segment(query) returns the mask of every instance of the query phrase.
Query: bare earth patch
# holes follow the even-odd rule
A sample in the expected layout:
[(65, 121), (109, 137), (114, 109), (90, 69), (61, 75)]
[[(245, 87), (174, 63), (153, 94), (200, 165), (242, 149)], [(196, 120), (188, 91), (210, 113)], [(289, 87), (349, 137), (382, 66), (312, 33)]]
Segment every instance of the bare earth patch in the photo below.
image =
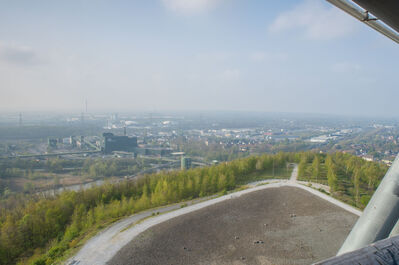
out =
[(302, 189), (291, 187), (272, 188), (254, 192), (201, 209), (167, 221), (157, 225), (143, 232), (118, 252), (107, 264), (111, 265), (180, 264), (238, 264), (309, 264), (335, 255), (358, 217)]

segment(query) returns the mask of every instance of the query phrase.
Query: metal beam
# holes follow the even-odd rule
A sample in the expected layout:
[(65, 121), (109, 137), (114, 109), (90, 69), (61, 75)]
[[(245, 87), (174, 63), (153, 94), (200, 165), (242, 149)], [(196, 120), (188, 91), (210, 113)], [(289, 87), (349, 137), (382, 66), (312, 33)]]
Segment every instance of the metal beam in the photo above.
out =
[(355, 264), (382, 265), (380, 264), (389, 265), (397, 265), (399, 258), (399, 236), (387, 239), (379, 241), (364, 248), (348, 253), (325, 260), (321, 262), (316, 263), (315, 265), (351, 265)]
[(398, 155), (378, 187), (367, 206), (360, 217), (345, 241), (338, 253), (338, 255), (359, 249), (377, 241), (388, 237), (397, 222), (399, 218), (399, 155)]
[(354, 5), (351, 1), (343, 0), (326, 0), (330, 3), (334, 5), (360, 21), (389, 38), (399, 44), (399, 33), (393, 30), (389, 27), (378, 20), (378, 18), (374, 18), (370, 17), (368, 11), (363, 10), (359, 7)]

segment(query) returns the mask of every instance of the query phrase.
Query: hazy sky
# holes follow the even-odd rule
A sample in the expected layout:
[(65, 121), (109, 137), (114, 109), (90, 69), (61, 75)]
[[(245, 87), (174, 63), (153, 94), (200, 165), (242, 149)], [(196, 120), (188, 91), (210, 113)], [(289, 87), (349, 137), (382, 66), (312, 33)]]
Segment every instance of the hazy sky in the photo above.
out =
[(29, 0), (0, 1), (0, 111), (84, 111), (84, 101), (88, 100), (89, 111), (182, 110), (244, 110), (286, 112), (313, 112), (317, 113), (399, 115), (399, 88), (398, 84), (399, 64), (399, 46), (326, 2), (322, 0), (292, 0), (278, 1), (256, 0), (86, 0), (55, 1)]

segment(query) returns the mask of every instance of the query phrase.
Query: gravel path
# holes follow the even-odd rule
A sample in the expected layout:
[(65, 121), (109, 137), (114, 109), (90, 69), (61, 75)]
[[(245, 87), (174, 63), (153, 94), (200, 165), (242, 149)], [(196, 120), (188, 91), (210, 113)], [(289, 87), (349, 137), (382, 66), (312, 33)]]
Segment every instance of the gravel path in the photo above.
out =
[(290, 181), (293, 182), (297, 181), (298, 173), (298, 166), (299, 165), (295, 164), (294, 168), (291, 174)]
[[(175, 219), (183, 219), (175, 217), (187, 214), (210, 206), (216, 204), (229, 200), (238, 198), (243, 195), (262, 190), (285, 187), (294, 187), (308, 191), (310, 196), (315, 200), (319, 197), (346, 210), (356, 216), (360, 216), (360, 211), (311, 188), (301, 185), (296, 182), (297, 174), (297, 167), (295, 167), (292, 173), (290, 180), (282, 180), (257, 182), (252, 184), (252, 188), (237, 192), (217, 198), (201, 202), (197, 199), (184, 208), (180, 208), (180, 204), (169, 206), (162, 208), (150, 210), (124, 219), (110, 226), (88, 241), (77, 254), (66, 262), (66, 264), (83, 265), (102, 265), (107, 263), (113, 257), (127, 244), (141, 233), (152, 227), (174, 218)], [(132, 225), (150, 216), (157, 211), (163, 214), (150, 218), (139, 223), (140, 224)], [(273, 205), (273, 209), (279, 212), (278, 205)], [(312, 203), (308, 203), (308, 207), (312, 210)], [(262, 211), (262, 205), (258, 210)], [(334, 206), (327, 203), (330, 207)], [(341, 210), (343, 213), (350, 214)], [(300, 200), (299, 197), (294, 200)]]
[(108, 262), (107, 265), (201, 264), (219, 265), (232, 264), (309, 264), (335, 255), (358, 217), (300, 188), (285, 186), (285, 187), (265, 189), (246, 194), (163, 222), (141, 233)]

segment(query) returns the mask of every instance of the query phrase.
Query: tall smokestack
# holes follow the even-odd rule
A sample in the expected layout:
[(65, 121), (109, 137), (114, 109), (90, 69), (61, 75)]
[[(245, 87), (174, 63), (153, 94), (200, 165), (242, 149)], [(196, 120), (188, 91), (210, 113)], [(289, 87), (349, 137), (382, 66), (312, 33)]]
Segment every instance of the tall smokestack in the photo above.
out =
[(127, 135), (126, 130), (126, 126), (124, 126), (124, 136), (126, 136)]

